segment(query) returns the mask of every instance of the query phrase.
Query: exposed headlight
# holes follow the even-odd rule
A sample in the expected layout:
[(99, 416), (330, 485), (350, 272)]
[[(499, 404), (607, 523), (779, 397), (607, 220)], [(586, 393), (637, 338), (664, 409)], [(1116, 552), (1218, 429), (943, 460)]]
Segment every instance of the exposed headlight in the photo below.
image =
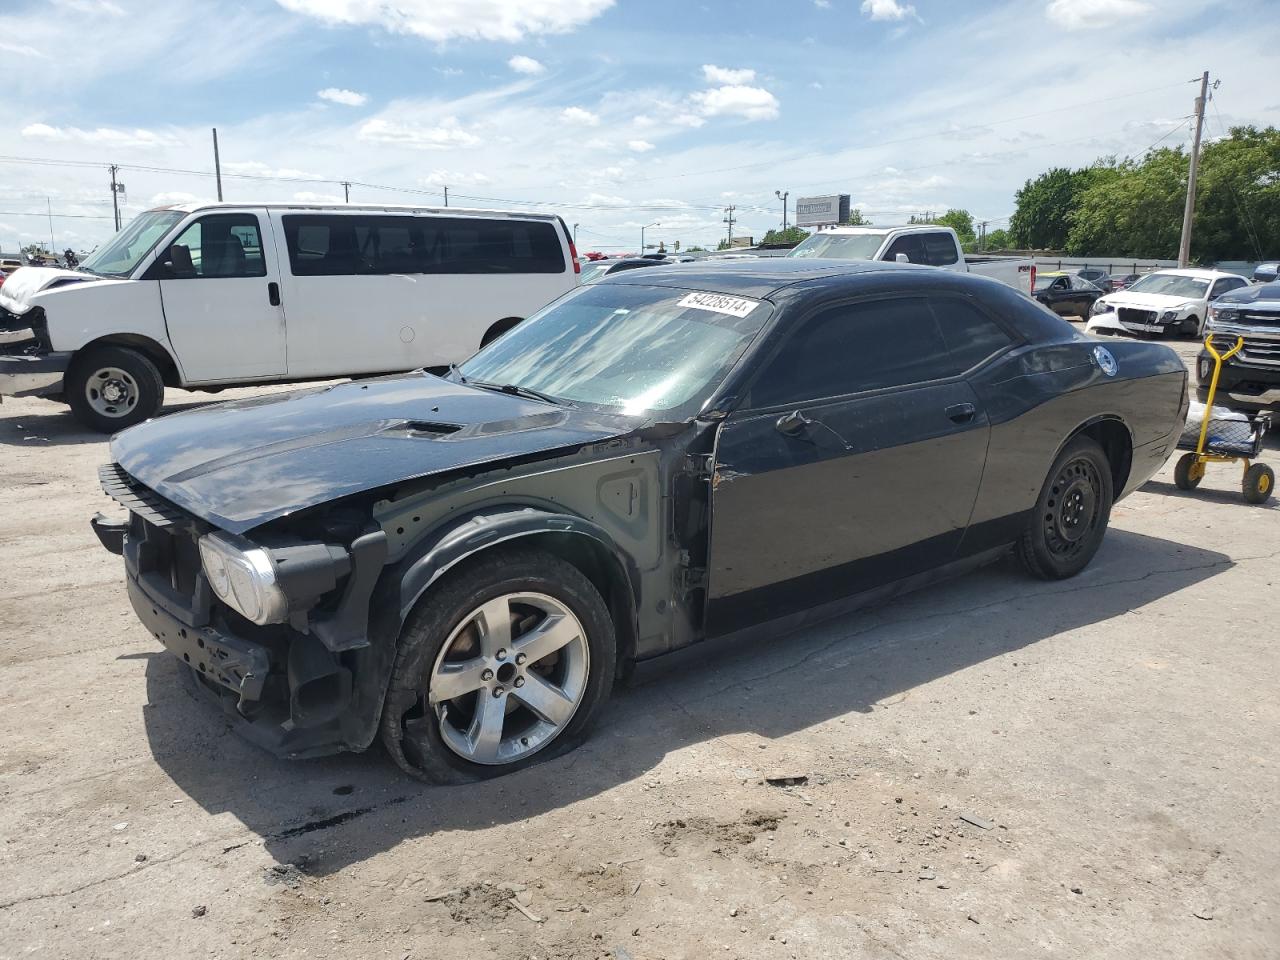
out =
[(243, 548), (227, 535), (213, 533), (199, 538), (199, 549), (204, 570), (214, 592), (221, 600), (255, 623), (263, 624), (282, 622), (288, 617), (288, 601), (279, 584), (274, 563), (266, 549), (247, 545)]
[(1102, 300), (1096, 300), (1091, 309), (1091, 314), (1093, 315), (1110, 312), (1114, 309), (1113, 305)]
[(1201, 358), (1198, 362), (1198, 380), (1202, 383), (1207, 383), (1211, 375), (1211, 361), (1207, 358)]
[(1165, 323), (1170, 322), (1176, 319), (1178, 315), (1178, 310), (1169, 310), (1160, 315), (1160, 321)]

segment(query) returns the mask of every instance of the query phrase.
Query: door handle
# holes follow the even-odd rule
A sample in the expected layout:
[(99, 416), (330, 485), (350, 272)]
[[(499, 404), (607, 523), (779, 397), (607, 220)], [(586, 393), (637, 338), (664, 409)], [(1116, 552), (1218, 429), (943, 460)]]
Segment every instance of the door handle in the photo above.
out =
[(976, 408), (974, 404), (969, 402), (964, 402), (951, 405), (945, 408), (946, 416), (954, 422), (960, 424), (971, 422), (976, 414)]
[(281, 302), (280, 290), (278, 282), (268, 282), (268, 297), (270, 305), (275, 306), (279, 306)]

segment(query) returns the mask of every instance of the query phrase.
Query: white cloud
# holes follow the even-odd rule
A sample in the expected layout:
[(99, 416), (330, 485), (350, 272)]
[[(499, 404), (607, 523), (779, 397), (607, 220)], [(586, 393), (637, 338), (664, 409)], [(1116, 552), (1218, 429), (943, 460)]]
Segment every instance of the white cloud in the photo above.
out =
[(577, 106), (571, 106), (563, 110), (561, 114), (562, 119), (566, 122), (588, 126), (597, 126), (600, 122), (600, 118), (595, 113)]
[(814, 0), (814, 5), (821, 9), (829, 9), (831, 6), (830, 0)]
[(149, 206), (155, 207), (194, 202), (205, 199), (195, 194), (182, 191), (164, 191), (153, 194), (150, 199)]
[(542, 63), (535, 59), (524, 55), (514, 55), (507, 61), (509, 68), (518, 73), (529, 75), (537, 75), (545, 72), (546, 68)]
[(434, 70), (444, 76), (449, 77), (461, 76), (465, 72), (461, 69), (452, 67), (435, 67)]
[(332, 204), (345, 202), (345, 196), (340, 194), (333, 194), (319, 193), (307, 191), (294, 192), (292, 199), (298, 202), (306, 203)]
[(0, 53), (7, 53), (19, 56), (37, 59), (48, 59), (48, 55), (30, 45), (11, 43), (0, 40)]
[(713, 65), (702, 65), (702, 71), (705, 79), (709, 84), (724, 85), (740, 85), (749, 83), (755, 79), (756, 74), (753, 69), (737, 69), (725, 68)]
[(860, 8), (862, 13), (874, 21), (901, 21), (909, 18), (919, 20), (918, 13), (913, 5), (901, 3), (900, 0), (863, 0)]
[(613, 5), (614, 0), (276, 0), (280, 5), (293, 12), (334, 24), (379, 26), (391, 32), (414, 35), (438, 42), (454, 39), (474, 39), (516, 42), (530, 36), (568, 32), (590, 21)]
[(119, 5), (111, 0), (56, 0), (56, 6), (71, 10), (78, 13), (93, 14), (101, 13), (116, 17), (123, 17), (126, 13)]
[(627, 141), (628, 148), (634, 152), (641, 153), (650, 151), (656, 148), (654, 144), (644, 140), (638, 139)]
[(369, 98), (365, 94), (347, 89), (330, 87), (318, 91), (317, 97), (323, 100), (347, 106), (363, 106)]
[(36, 140), (115, 146), (152, 148), (178, 145), (178, 141), (171, 136), (144, 129), (124, 130), (102, 127), (91, 130), (74, 127), (55, 127), (42, 123), (34, 123), (24, 127), (20, 133), (24, 138)]
[(300, 169), (287, 167), (274, 167), (259, 161), (226, 161), (221, 164), (225, 173), (241, 174), (258, 177), (269, 178), (304, 179), (321, 179), (320, 175)]
[(369, 120), (360, 127), (357, 135), (360, 140), (368, 142), (401, 145), (425, 149), (441, 149), (453, 147), (472, 147), (481, 143), (481, 139), (460, 127), (456, 118), (447, 116), (441, 123), (433, 125), (422, 125), (398, 122), (377, 118)]
[(704, 116), (739, 116), (749, 120), (764, 120), (776, 118), (779, 114), (779, 103), (772, 93), (760, 87), (737, 85), (727, 85), (696, 93), (691, 98)]
[(420, 179), (420, 183), (425, 186), (439, 186), (448, 185), (453, 187), (468, 185), (482, 185), (490, 183), (490, 178), (482, 173), (476, 172), (471, 173), (441, 169), (435, 169), (427, 176)]
[(1153, 9), (1152, 4), (1143, 0), (1050, 0), (1045, 11), (1049, 19), (1071, 30), (1109, 27), (1120, 21), (1134, 18), (1150, 13)]

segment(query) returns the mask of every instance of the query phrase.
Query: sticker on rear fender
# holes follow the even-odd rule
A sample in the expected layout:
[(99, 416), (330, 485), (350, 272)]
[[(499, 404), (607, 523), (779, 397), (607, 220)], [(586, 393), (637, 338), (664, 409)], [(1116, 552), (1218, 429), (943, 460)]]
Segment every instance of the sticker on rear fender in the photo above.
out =
[(706, 310), (738, 318), (745, 318), (761, 301), (707, 292), (695, 292), (687, 295), (676, 304), (681, 307)]

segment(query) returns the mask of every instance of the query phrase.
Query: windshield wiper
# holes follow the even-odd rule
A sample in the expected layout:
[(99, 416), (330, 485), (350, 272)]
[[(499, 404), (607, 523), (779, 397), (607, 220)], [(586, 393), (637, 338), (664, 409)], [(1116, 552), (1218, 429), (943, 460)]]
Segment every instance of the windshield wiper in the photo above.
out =
[(564, 401), (561, 399), (530, 388), (514, 384), (496, 384), (463, 379), (468, 385), (516, 396), (530, 398), (556, 405), (563, 405)]

